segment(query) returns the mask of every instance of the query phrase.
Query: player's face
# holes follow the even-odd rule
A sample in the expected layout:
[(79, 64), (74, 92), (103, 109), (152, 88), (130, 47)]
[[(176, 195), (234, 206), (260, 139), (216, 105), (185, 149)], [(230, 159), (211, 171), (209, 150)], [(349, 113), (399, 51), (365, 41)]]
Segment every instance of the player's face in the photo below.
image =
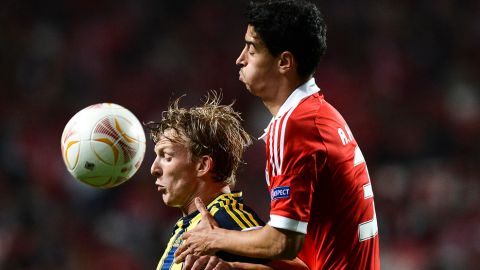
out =
[[(166, 205), (173, 207), (180, 207), (183, 213), (188, 213), (187, 208), (193, 203), (193, 199), (198, 195), (196, 192), (198, 185), (198, 181), (196, 171), (196, 164), (187, 148), (183, 143), (173, 142), (165, 137), (162, 137), (155, 146), (156, 157), (151, 167), (151, 174), (156, 177), (156, 181), (157, 189), (162, 195), (163, 200)], [(167, 131), (168, 138), (174, 131)]]
[(240, 55), (236, 61), (236, 64), (240, 66), (239, 76), (239, 80), (243, 82), (248, 90), (253, 94), (260, 97), (265, 97), (269, 95), (278, 77), (278, 61), (277, 57), (272, 56), (263, 42), (255, 31), (252, 25), (248, 25), (245, 37), (245, 45)]

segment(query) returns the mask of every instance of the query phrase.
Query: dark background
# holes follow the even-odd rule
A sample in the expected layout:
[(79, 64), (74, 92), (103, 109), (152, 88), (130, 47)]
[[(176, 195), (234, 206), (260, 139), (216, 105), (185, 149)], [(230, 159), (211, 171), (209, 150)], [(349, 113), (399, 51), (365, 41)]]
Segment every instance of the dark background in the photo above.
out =
[[(113, 102), (126, 106), (143, 121), (158, 120), (170, 98), (187, 93), (183, 106), (200, 105), (200, 98), (210, 89), (223, 89), (225, 103), (236, 100), (235, 108), (242, 112), (247, 130), (257, 138), (271, 117), (259, 100), (249, 94), (238, 80), (238, 68), (234, 63), (244, 45), (245, 21), (243, 17), (246, 1), (221, 0), (175, 1), (134, 0), (128, 1), (10, 1), (0, 2), (0, 269), (154, 269), (180, 212), (164, 206), (148, 170), (153, 159), (152, 142), (148, 143), (147, 154), (139, 172), (125, 184), (109, 190), (97, 190), (76, 182), (67, 172), (60, 155), (60, 137), (64, 126), (73, 114), (92, 103)], [(479, 175), (480, 95), (480, 2), (444, 0), (432, 1), (373, 1), (331, 0), (318, 2), (328, 24), (328, 51), (315, 76), (326, 97), (346, 118), (367, 160), (372, 180), (379, 226), (383, 269), (477, 269), (480, 264), (480, 179)], [(246, 165), (240, 171), (238, 188), (244, 191), (247, 202), (267, 220), (269, 207), (264, 176), (264, 144), (258, 140), (245, 154)]]

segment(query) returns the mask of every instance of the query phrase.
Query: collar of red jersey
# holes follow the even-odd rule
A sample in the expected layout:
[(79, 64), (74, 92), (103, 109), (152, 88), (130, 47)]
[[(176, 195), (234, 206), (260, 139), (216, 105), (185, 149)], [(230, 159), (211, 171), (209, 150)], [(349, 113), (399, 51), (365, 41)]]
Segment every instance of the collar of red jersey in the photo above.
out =
[(264, 134), (258, 139), (262, 139), (265, 141), (270, 126), (273, 121), (280, 118), (293, 107), (297, 106), (300, 102), (302, 100), (306, 97), (311, 95), (321, 90), (315, 83), (315, 78), (312, 78), (294, 90), (280, 108), (276, 116), (274, 116), (270, 122), (264, 130)]

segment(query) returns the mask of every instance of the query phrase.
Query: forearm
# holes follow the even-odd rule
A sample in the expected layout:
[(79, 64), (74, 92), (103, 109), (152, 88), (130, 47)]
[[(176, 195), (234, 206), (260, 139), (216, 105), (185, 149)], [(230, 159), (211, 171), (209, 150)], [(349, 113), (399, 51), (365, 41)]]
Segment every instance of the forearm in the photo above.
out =
[(250, 257), (274, 259), (291, 259), (296, 256), (303, 243), (303, 235), (291, 232), (283, 232), (267, 225), (260, 229), (244, 232), (228, 230), (217, 228), (213, 231), (213, 235), (212, 248), (215, 250), (222, 250), (231, 253), (243, 256)]

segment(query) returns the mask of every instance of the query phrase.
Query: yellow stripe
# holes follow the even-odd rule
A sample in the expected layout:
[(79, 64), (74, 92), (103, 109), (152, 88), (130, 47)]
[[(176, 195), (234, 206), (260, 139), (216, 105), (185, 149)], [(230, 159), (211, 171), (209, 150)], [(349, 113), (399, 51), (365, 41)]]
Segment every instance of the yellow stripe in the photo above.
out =
[(172, 267), (171, 265), (170, 270), (182, 270), (183, 266), (183, 262), (181, 263), (176, 263), (172, 264)]
[(182, 230), (182, 226), (183, 220), (180, 220), (178, 223), (178, 227), (177, 229), (172, 236), (169, 241), (166, 248), (165, 247), (164, 253), (161, 258), (157, 266), (157, 270), (160, 270), (164, 262), (164, 261), (172, 247), (176, 238), (176, 237), (181, 230)]
[[(250, 221), (256, 226), (260, 226), (260, 225), (257, 221), (249, 211), (245, 211), (243, 208), (244, 204), (242, 203), (238, 203), (239, 207), (240, 210), (250, 218), (249, 221)], [(242, 196), (242, 192), (237, 192), (239, 193), (235, 193), (229, 194), (230, 197), (239, 198)], [(235, 202), (239, 202), (237, 201), (235, 200)]]
[[(186, 231), (188, 231), (196, 227), (196, 226), (201, 220), (201, 215), (200, 213), (195, 216), (195, 217), (191, 219), (190, 224), (187, 228)], [(213, 217), (217, 211), (218, 213), (219, 208), (215, 205), (210, 208), (209, 212)]]
[[(235, 210), (246, 223), (249, 227), (254, 227), (255, 225), (250, 222), (250, 220), (243, 214), (245, 213), (242, 208), (243, 204), (238, 203), (236, 200), (233, 200), (232, 208), (233, 206)], [(240, 210), (239, 208), (240, 206)]]
[(207, 209), (213, 206), (218, 203), (221, 199), (227, 195), (228, 194), (223, 194), (219, 196), (207, 206)]
[[(230, 204), (233, 209), (247, 225), (248, 227), (252, 227), (259, 226), (258, 223), (255, 222), (252, 216), (247, 212), (247, 214), (249, 214), (251, 219), (249, 219), (244, 215), (245, 213), (245, 211), (243, 211), (243, 204), (239, 203), (234, 199), (228, 198), (224, 198), (228, 200), (227, 204)], [(251, 220), (252, 221), (257, 224), (256, 225), (252, 224)], [(232, 202), (230, 203), (230, 199)], [(238, 208), (239, 206), (240, 208), (240, 209)]]
[(216, 206), (214, 206), (210, 211), (210, 212), (212, 215), (213, 217), (219, 210), (220, 209)]
[(244, 210), (243, 207), (245, 205), (241, 204), (239, 206), (241, 211), (247, 215), (254, 224), (256, 226), (260, 226), (256, 219), (254, 218), (250, 212)]
[(190, 224), (187, 228), (186, 231), (188, 231), (192, 229), (200, 222), (201, 218), (201, 214), (200, 213), (195, 216), (195, 217), (191, 219)]
[(227, 205), (222, 201), (218, 202), (235, 221), (237, 224), (238, 225), (243, 229), (247, 228), (243, 223), (242, 221), (238, 219), (236, 215), (231, 211), (229, 205)]

